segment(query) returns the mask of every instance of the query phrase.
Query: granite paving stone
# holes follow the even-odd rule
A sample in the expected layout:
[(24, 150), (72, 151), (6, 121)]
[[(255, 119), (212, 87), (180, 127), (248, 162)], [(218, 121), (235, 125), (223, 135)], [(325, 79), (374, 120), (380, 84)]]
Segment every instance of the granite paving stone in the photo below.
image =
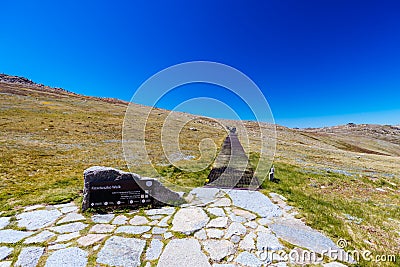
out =
[(263, 265), (263, 261), (260, 260), (257, 256), (246, 251), (241, 253), (240, 253), (235, 260), (236, 263), (241, 264), (241, 266), (252, 267), (260, 267)]
[(132, 225), (143, 225), (148, 224), (149, 220), (145, 217), (143, 216), (137, 215), (135, 216), (128, 222)]
[(108, 223), (113, 219), (115, 215), (113, 214), (97, 214), (92, 216), (92, 221), (95, 223)]
[(158, 259), (162, 251), (163, 245), (163, 244), (160, 240), (154, 239), (153, 238), (150, 244), (150, 247), (147, 249), (146, 254), (146, 260), (154, 260)]
[(84, 247), (89, 246), (101, 241), (108, 236), (105, 234), (88, 234), (85, 236), (80, 237), (77, 241), (78, 244)]
[(200, 230), (196, 232), (195, 231), (194, 237), (198, 239), (203, 240), (207, 239), (206, 231), (203, 229)]
[(168, 239), (172, 237), (174, 235), (170, 232), (166, 232), (167, 233), (164, 233), (163, 237), (165, 238), (163, 239)]
[(38, 210), (26, 212), (17, 215), (16, 217), (18, 221), (17, 222), (18, 226), (20, 227), (24, 227), (28, 230), (36, 230), (52, 225), (62, 214), (61, 212), (55, 209), (53, 210)]
[(277, 237), (273, 234), (272, 233), (258, 232), (257, 239), (257, 250), (259, 251), (274, 250), (278, 250), (283, 249), (283, 247), (280, 243)]
[(181, 232), (187, 234), (192, 233), (204, 227), (208, 223), (209, 219), (207, 215), (204, 210), (198, 207), (190, 207), (188, 208), (183, 208), (178, 211), (175, 215), (172, 222), (172, 231)]
[(9, 217), (0, 217), (0, 229), (2, 229), (9, 225), (10, 221), (11, 218)]
[(256, 222), (252, 221), (248, 222), (247, 221), (244, 225), (253, 229), (255, 229), (259, 226), (258, 225)]
[(242, 190), (227, 190), (227, 193), (232, 200), (234, 205), (243, 209), (253, 212), (257, 214), (261, 217), (265, 217), (269, 218), (278, 217), (282, 215), (282, 211), (277, 205), (273, 204), (269, 198), (258, 191)]
[(128, 217), (127, 217), (124, 215), (120, 215), (116, 216), (112, 223), (112, 224), (117, 225), (123, 225), (127, 223)]
[(0, 243), (14, 243), (18, 242), (23, 239), (33, 234), (35, 232), (28, 232), (15, 230), (9, 229), (5, 229), (7, 230), (0, 230)]
[(210, 228), (206, 230), (207, 234), (208, 237), (211, 238), (219, 239), (223, 237), (225, 233), (223, 232), (225, 231), (218, 229)]
[(198, 267), (209, 267), (211, 266), (206, 255), (202, 252), (200, 244), (196, 239), (192, 238), (186, 238), (184, 239), (174, 239), (169, 242), (166, 246), (159, 259), (157, 267), (185, 266)]
[(75, 223), (71, 223), (58, 226), (51, 227), (50, 230), (59, 233), (67, 233), (76, 232), (85, 229), (87, 226), (88, 225), (81, 222), (73, 222)]
[(208, 207), (207, 212), (213, 215), (221, 217), (225, 217), (226, 216), (225, 212), (222, 208), (216, 207), (211, 207), (213, 208), (209, 208)]
[(0, 260), (2, 260), (9, 256), (13, 251), (13, 248), (8, 247), (4, 246), (0, 246)]
[(58, 236), (56, 240), (53, 242), (58, 243), (68, 241), (69, 241), (76, 238), (80, 236), (79, 232), (73, 232), (71, 233), (63, 234)]
[(239, 235), (232, 235), (230, 239), (230, 241), (236, 244), (240, 242), (241, 238)]
[(58, 250), (52, 253), (49, 257), (46, 262), (45, 267), (84, 267), (87, 265), (88, 259), (88, 253), (85, 251), (79, 248), (73, 247), (69, 247), (71, 248), (66, 248)]
[[(319, 232), (305, 225), (299, 220), (288, 220), (274, 223), (269, 226), (274, 233), (280, 238), (295, 245), (306, 248), (317, 253), (321, 253), (326, 250), (335, 250), (339, 251), (339, 260), (345, 261), (347, 257), (345, 252), (341, 249), (330, 239)], [(353, 258), (349, 256), (349, 261), (350, 263), (354, 262)], [(344, 259), (342, 259), (342, 255), (344, 255)]]
[(94, 233), (110, 233), (114, 231), (116, 227), (115, 225), (103, 224), (95, 224), (89, 231), (89, 232)]
[(213, 219), (208, 223), (206, 227), (209, 228), (211, 227), (216, 228), (226, 228), (228, 223), (228, 218), (226, 217), (219, 217), (214, 219)]
[(141, 256), (146, 244), (146, 241), (134, 238), (126, 238), (117, 236), (113, 236), (106, 241), (104, 247), (100, 251), (97, 258), (97, 262), (101, 264), (105, 264), (113, 266), (126, 266), (133, 267), (140, 266), (141, 262), (140, 260)]
[(59, 224), (70, 222), (73, 222), (85, 220), (85, 217), (81, 214), (80, 214), (73, 212), (74, 213), (69, 213), (65, 215), (66, 216), (62, 218), (56, 223)]
[(24, 241), (25, 244), (40, 243), (44, 242), (50, 239), (55, 236), (55, 234), (49, 231), (45, 230), (36, 235), (28, 238)]
[(152, 228), (149, 226), (121, 226), (117, 228), (115, 232), (118, 233), (139, 234), (141, 234), (149, 231)]
[(70, 246), (72, 244), (68, 243), (68, 244), (61, 243), (57, 244), (56, 244), (48, 246), (48, 250), (57, 250), (66, 248)]
[(44, 252), (44, 248), (42, 247), (26, 247), (21, 250), (17, 261), (15, 264), (16, 267), (18, 266), (25, 267), (36, 267), (40, 259)]
[(170, 220), (171, 216), (167, 216), (165, 217), (159, 221), (159, 224), (158, 222), (157, 226), (162, 227), (167, 227), (169, 226), (168, 221)]
[(0, 263), (0, 267), (11, 267), (12, 261), (3, 261), (1, 262)]
[(175, 211), (175, 207), (162, 207), (164, 208), (157, 209), (153, 209), (147, 210), (145, 211), (146, 215), (150, 216), (157, 215), (172, 215)]
[(210, 207), (227, 207), (232, 205), (231, 200), (225, 197), (223, 198), (219, 198), (210, 204)]
[(61, 208), (61, 210), (60, 210), (63, 214), (67, 213), (74, 212), (78, 211), (78, 207), (76, 206), (69, 206)]
[(255, 242), (256, 234), (253, 232), (252, 232), (248, 234), (239, 242), (239, 248), (243, 250), (250, 251), (254, 250), (255, 248)]
[(242, 225), (243, 224), (237, 222), (233, 222), (228, 228), (227, 233), (226, 232), (225, 238), (229, 238), (233, 235), (242, 235), (246, 234), (246, 227)]
[(235, 253), (235, 248), (233, 243), (227, 240), (207, 240), (203, 242), (204, 249), (210, 256), (210, 258), (216, 261), (220, 261), (222, 259), (227, 256)]
[(245, 223), (247, 221), (246, 218), (236, 215), (233, 213), (229, 213), (229, 219), (234, 222), (243, 223)]
[(41, 204), (36, 204), (38, 205), (29, 206), (24, 208), (24, 212), (32, 211), (35, 210), (40, 209), (45, 207), (45, 206)]
[(232, 208), (232, 211), (235, 215), (243, 217), (247, 219), (248, 220), (254, 220), (257, 216), (252, 213), (251, 213), (248, 211), (243, 210), (234, 208), (233, 210)]
[(152, 230), (152, 234), (156, 235), (159, 234), (164, 234), (167, 230), (167, 228), (154, 227)]

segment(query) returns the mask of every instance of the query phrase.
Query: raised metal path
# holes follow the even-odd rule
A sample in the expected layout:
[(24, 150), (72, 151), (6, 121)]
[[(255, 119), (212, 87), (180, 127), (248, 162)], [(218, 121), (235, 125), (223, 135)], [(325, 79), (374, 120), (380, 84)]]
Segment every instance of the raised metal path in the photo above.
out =
[(224, 141), (220, 152), (215, 161), (212, 169), (208, 177), (208, 182), (206, 186), (222, 188), (249, 188), (254, 189), (259, 187), (259, 181), (254, 175), (254, 169), (249, 165), (249, 160), (241, 144), (235, 131), (231, 131)]

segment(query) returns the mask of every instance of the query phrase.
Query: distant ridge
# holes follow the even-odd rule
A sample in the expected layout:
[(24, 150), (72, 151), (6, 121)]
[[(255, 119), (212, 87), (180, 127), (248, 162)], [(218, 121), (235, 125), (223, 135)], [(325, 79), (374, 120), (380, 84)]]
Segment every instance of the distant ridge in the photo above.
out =
[(58, 93), (60, 94), (73, 96), (80, 97), (88, 99), (95, 99), (110, 103), (117, 103), (126, 105), (130, 103), (116, 98), (98, 97), (86, 96), (72, 92), (62, 88), (58, 87), (52, 87), (37, 83), (29, 79), (24, 77), (11, 75), (0, 73), (0, 83), (3, 83), (13, 85), (18, 85), (22, 86), (27, 87), (34, 90), (44, 92)]

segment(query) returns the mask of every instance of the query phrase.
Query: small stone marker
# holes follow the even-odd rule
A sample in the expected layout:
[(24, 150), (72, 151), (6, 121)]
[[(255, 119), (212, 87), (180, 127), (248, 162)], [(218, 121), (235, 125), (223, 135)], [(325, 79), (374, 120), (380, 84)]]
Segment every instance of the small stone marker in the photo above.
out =
[(143, 178), (136, 174), (124, 172), (116, 169), (105, 167), (94, 166), (85, 170), (84, 173), (84, 197), (82, 207), (83, 211), (89, 208), (108, 207), (131, 206), (142, 206), (166, 204), (175, 204), (182, 203), (183, 201), (179, 194), (170, 190), (162, 185), (158, 180), (151, 178)]

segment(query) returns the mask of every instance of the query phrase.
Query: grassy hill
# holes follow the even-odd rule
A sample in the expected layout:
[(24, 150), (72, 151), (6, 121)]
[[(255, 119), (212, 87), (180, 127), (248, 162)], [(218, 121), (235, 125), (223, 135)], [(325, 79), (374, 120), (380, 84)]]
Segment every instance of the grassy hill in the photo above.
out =
[[(293, 129), (277, 126), (277, 144), (274, 162), (279, 183), (264, 181), (261, 191), (266, 194), (270, 192), (280, 193), (288, 199), (288, 203), (296, 208), (303, 219), (311, 226), (324, 232), (334, 240), (345, 238), (349, 243), (349, 248), (368, 249), (377, 254), (400, 254), (400, 127), (394, 126), (348, 124), (329, 128), (311, 129)], [(36, 84), (24, 79), (2, 75), (0, 79), (0, 210), (3, 215), (12, 213), (26, 205), (42, 203), (59, 203), (73, 200), (80, 201), (83, 185), (83, 170), (94, 165), (103, 165), (128, 170), (123, 154), (121, 143), (122, 124), (128, 103), (114, 99), (102, 99), (78, 95), (64, 90)], [(158, 147), (162, 124), (168, 115), (168, 111), (156, 109), (152, 112), (147, 125), (146, 138), (148, 145), (147, 150), (159, 173), (166, 179), (181, 185), (202, 186), (209, 172), (209, 167), (196, 173), (186, 174), (168, 163)], [(172, 120), (177, 122), (189, 121), (181, 131), (179, 138), (182, 151), (196, 158), (200, 158), (199, 141), (210, 137), (218, 149), (227, 134), (221, 124), (233, 125), (237, 122), (199, 118), (185, 113), (172, 113)], [(249, 146), (244, 146), (253, 164), (257, 164), (258, 126), (253, 122), (244, 122), (249, 135)], [(144, 175), (151, 174), (149, 165), (141, 165), (139, 160), (134, 172)], [(138, 119), (143, 117), (149, 108), (135, 104)], [(266, 175), (269, 166), (261, 166), (259, 174)], [(263, 124), (267, 131), (271, 131), (270, 125)], [(143, 152), (143, 148), (137, 147), (138, 154)], [(215, 154), (209, 153), (208, 160)]]

